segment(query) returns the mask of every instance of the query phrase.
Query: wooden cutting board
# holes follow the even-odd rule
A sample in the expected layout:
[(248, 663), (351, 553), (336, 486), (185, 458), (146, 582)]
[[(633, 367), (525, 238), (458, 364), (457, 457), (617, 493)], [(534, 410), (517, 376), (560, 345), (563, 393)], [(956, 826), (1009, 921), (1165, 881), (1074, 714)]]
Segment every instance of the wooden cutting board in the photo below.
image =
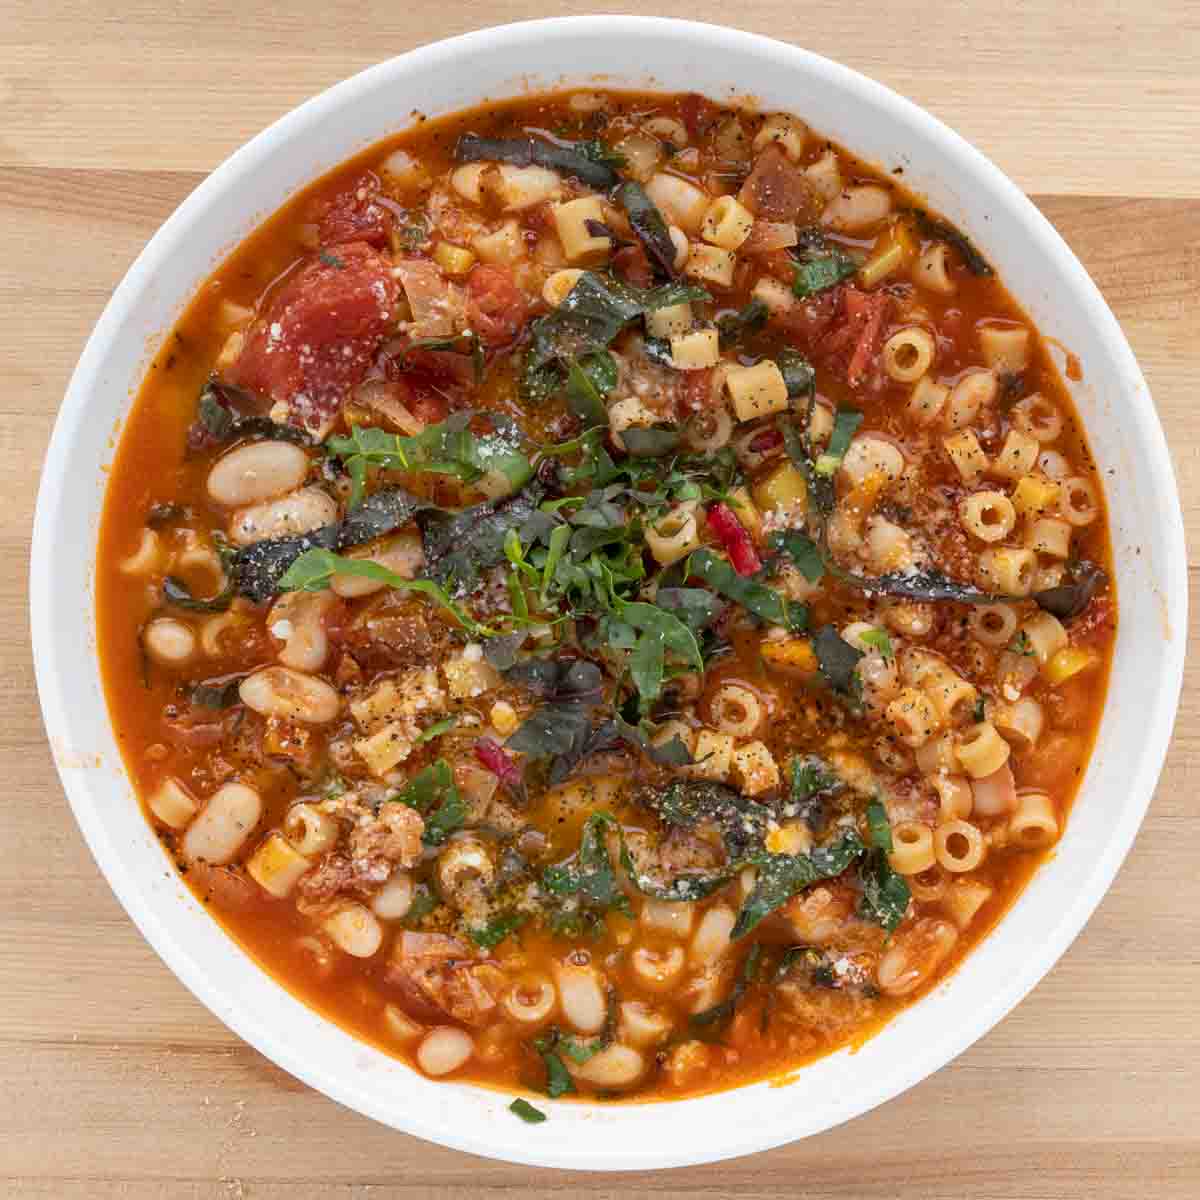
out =
[[(496, 1164), (418, 1142), (347, 1111), (288, 1077), (224, 1029), (166, 970), (121, 911), (81, 842), (52, 767), (36, 704), (26, 616), (26, 560), (40, 459), (71, 369), (110, 292), (155, 228), (214, 165), (265, 125), (310, 95), (380, 58), (488, 23), (588, 11), (587, 3), (359, 3), (349, 7), (306, 0), (279, 5), (170, 0), (12, 0), (0, 8), (0, 559), (0, 766), (7, 784), (0, 810), (0, 1190), (11, 1197), (367, 1200), (380, 1197), (719, 1196), (929, 1200), (1144, 1197), (1190, 1200), (1200, 1194), (1200, 818), (1200, 681), (1189, 671), (1170, 760), (1144, 829), (1113, 889), (1077, 943), (1016, 1012), (950, 1066), (885, 1107), (826, 1135), (737, 1162), (633, 1178), (547, 1172)], [(736, 23), (823, 52), (889, 84), (951, 123), (1033, 196), (1086, 264), (1121, 320), (1148, 378), (1174, 453), (1190, 535), (1200, 527), (1200, 328), (1196, 299), (1200, 286), (1200, 6), (1185, 0), (939, 4), (907, 7), (875, 0), (743, 0)], [(656, 12), (718, 22), (731, 14), (712, 0), (669, 0)]]

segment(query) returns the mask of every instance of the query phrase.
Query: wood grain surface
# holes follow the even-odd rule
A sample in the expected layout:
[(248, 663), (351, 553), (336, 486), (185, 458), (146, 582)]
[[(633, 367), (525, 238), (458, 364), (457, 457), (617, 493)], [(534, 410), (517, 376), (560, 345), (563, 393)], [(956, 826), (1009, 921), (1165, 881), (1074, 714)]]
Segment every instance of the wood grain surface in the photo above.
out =
[[(1012, 1015), (953, 1064), (885, 1107), (826, 1135), (729, 1164), (629, 1177), (534, 1171), (475, 1159), (391, 1132), (305, 1088), (235, 1038), (179, 985), (135, 931), (94, 866), (66, 806), (44, 738), (33, 685), (25, 590), (32, 511), (42, 456), (71, 369), (109, 294), (153, 230), (213, 166), (255, 132), (306, 97), (368, 64), (440, 37), (507, 20), (589, 11), (585, 3), (494, 2), (221, 4), (211, 0), (9, 0), (0, 10), (0, 552), (10, 568), (0, 575), (0, 762), (6, 782), (0, 825), (0, 1195), (62, 1198), (153, 1197), (365, 1200), (369, 1197), (772, 1196), (981, 1200), (1133, 1197), (1190, 1200), (1200, 1194), (1200, 948), (1195, 797), (1200, 793), (1200, 680), (1189, 670), (1173, 748), (1147, 822), (1111, 893), (1063, 961)], [(897, 88), (955, 126), (1031, 193), (1089, 268), (1124, 326), (1148, 378), (1175, 457), (1190, 536), (1200, 528), (1197, 293), (1200, 289), (1200, 7), (1191, 0), (1057, 2), (1053, 0), (951, 0), (913, 12), (879, 0), (744, 0), (737, 23), (828, 54)], [(695, 0), (658, 4), (657, 13), (720, 21), (729, 6)]]

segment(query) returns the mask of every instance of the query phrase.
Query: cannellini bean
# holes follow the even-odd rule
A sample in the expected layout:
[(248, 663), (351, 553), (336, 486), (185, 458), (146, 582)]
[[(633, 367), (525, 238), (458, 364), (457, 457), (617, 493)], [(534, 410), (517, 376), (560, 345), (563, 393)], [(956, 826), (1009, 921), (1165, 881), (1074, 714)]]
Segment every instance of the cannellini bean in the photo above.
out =
[(249, 545), (265, 539), (300, 535), (336, 522), (338, 514), (337, 504), (327, 493), (317, 487), (306, 487), (277, 499), (239, 509), (234, 515), (230, 528), (230, 537), (238, 545)]
[(642, 1054), (632, 1047), (616, 1043), (599, 1052), (582, 1065), (570, 1064), (569, 1068), (576, 1077), (595, 1086), (605, 1088), (618, 1088), (630, 1086), (641, 1077), (645, 1069), (645, 1060)]
[(284, 441), (262, 441), (240, 446), (219, 459), (210, 470), (207, 482), (208, 495), (217, 503), (231, 507), (241, 507), (258, 503), (294, 490), (302, 484), (308, 472), (308, 457), (300, 447)]
[(383, 939), (383, 929), (374, 915), (363, 905), (352, 902), (343, 905), (322, 920), (322, 928), (338, 947), (351, 956), (358, 958), (369, 958), (379, 950)]
[(412, 904), (415, 889), (412, 877), (405, 871), (397, 869), (371, 899), (371, 908), (378, 917), (387, 920), (400, 920), (407, 914)]
[(239, 783), (228, 783), (215, 792), (184, 834), (181, 845), (183, 854), (187, 860), (223, 865), (233, 860), (261, 818), (263, 801), (255, 789)]
[(640, 1046), (647, 1046), (663, 1040), (668, 1036), (672, 1028), (672, 1022), (668, 1015), (641, 1001), (633, 1000), (621, 1003), (619, 1011), (619, 1035), (622, 1041)]
[[(417, 578), (424, 565), (423, 545), (417, 533), (402, 533), (390, 539), (375, 550), (354, 551), (347, 557), (370, 560), (407, 579)], [(333, 577), (330, 585), (333, 592), (343, 598), (355, 598), (375, 593), (386, 586), (383, 581), (356, 576), (339, 574)]]
[(324, 724), (336, 719), (340, 708), (340, 698), (336, 690), (324, 680), (283, 667), (268, 667), (252, 674), (243, 680), (239, 688), (240, 698), (248, 707), (264, 716), (292, 719), (308, 724)]
[(539, 1024), (549, 1019), (554, 1012), (557, 1002), (557, 996), (554, 986), (544, 975), (515, 982), (502, 999), (502, 1005), (508, 1015), (518, 1022), (528, 1025)]
[(877, 978), (880, 989), (887, 994), (897, 996), (909, 994), (929, 978), (954, 947), (958, 936), (957, 930), (949, 922), (933, 918), (923, 918), (907, 929), (897, 933), (880, 960), (877, 969)]
[(184, 664), (194, 656), (197, 646), (197, 640), (192, 628), (175, 618), (155, 618), (145, 627), (142, 637), (143, 647), (152, 659), (164, 665), (175, 666)]
[(690, 961), (696, 964), (706, 964), (714, 961), (728, 949), (730, 935), (736, 919), (733, 910), (726, 906), (718, 905), (707, 910), (701, 920), (690, 945), (689, 954)]
[(631, 956), (631, 969), (640, 984), (652, 991), (661, 991), (672, 987), (681, 975), (685, 962), (685, 956), (682, 947), (674, 946), (664, 949), (642, 946), (634, 950)]
[(161, 566), (162, 551), (161, 540), (155, 531), (145, 527), (141, 533), (138, 547), (134, 552), (120, 562), (121, 572), (137, 575), (150, 574)]
[(881, 187), (870, 185), (846, 187), (831, 200), (824, 210), (821, 220), (823, 224), (840, 232), (855, 233), (864, 231), (884, 220), (892, 209), (892, 200), (890, 192)]
[(417, 1062), (422, 1071), (431, 1076), (445, 1076), (461, 1068), (471, 1057), (474, 1052), (474, 1040), (463, 1030), (451, 1027), (438, 1027), (429, 1032), (422, 1041), (416, 1052)]
[(267, 620), (267, 629), (285, 644), (278, 656), (279, 662), (286, 667), (305, 672), (317, 672), (324, 665), (328, 652), (328, 641), (323, 620), (336, 599), (328, 592), (298, 592), (286, 593), (274, 603)]
[(598, 974), (591, 966), (561, 965), (556, 970), (557, 983), (562, 1011), (568, 1023), (581, 1033), (596, 1033), (603, 1027), (606, 1016), (606, 1003), (605, 992)]

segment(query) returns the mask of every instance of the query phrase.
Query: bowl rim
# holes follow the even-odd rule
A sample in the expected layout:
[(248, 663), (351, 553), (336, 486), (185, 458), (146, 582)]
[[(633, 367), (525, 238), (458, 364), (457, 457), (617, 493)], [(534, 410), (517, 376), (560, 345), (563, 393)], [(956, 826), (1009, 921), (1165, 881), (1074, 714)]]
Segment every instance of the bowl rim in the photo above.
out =
[[(1165, 436), (1132, 351), (1107, 303), (1072, 251), (1032, 202), (982, 153), (928, 112), (881, 84), (841, 64), (775, 39), (723, 26), (668, 18), (612, 15), (548, 18), (485, 28), (419, 47), (363, 70), (300, 104), (235, 151), (184, 200), (137, 256), (106, 305), (72, 375), (45, 457), (34, 520), (30, 570), (31, 628), (37, 684), (44, 720), (53, 747), (69, 706), (49, 603), (55, 585), (50, 530), (65, 502), (62, 472), (55, 473), (80, 423), (107, 346), (136, 305), (139, 287), (209, 203), (248, 174), (273, 146), (321, 123), (326, 113), (391, 75), (419, 66), (453, 65), (459, 55), (530, 42), (583, 39), (594, 33), (669, 34), (709, 50), (733, 45), (748, 52), (784, 57), (836, 87), (892, 109), (909, 122), (919, 122), (944, 152), (966, 160), (1010, 206), (1016, 207), (1041, 245), (1054, 253), (1092, 320), (1098, 323), (1130, 380), (1140, 385), (1135, 405), (1160, 509), (1167, 516), (1167, 555), (1157, 569), (1165, 610), (1186, 629), (1188, 599), (1182, 514)], [(1108, 890), (1142, 823), (1165, 758), (1180, 694), (1186, 641), (1183, 637), (1168, 654), (1156, 711), (1149, 714), (1141, 770), (1128, 784), (1137, 801), (1121, 814), (1083, 889), (1053, 923), (1050, 936), (1025, 959), (980, 1011), (877, 1085), (839, 1103), (808, 1129), (731, 1127), (727, 1141), (698, 1149), (594, 1154), (539, 1151), (536, 1141), (499, 1147), (488, 1133), (434, 1125), (417, 1112), (402, 1119), (373, 1100), (370, 1090), (313, 1067), (298, 1049), (241, 1010), (228, 991), (203, 973), (187, 948), (173, 938), (122, 868), (104, 824), (89, 801), (87, 782), (55, 753), (56, 767), (80, 829), (104, 877), (137, 927), (170, 969), (214, 1015), (257, 1050), (320, 1092), (383, 1123), (452, 1148), (529, 1165), (618, 1170), (701, 1164), (768, 1149), (832, 1127), (899, 1094), (950, 1061), (995, 1025), (1033, 988), (1068, 948)]]

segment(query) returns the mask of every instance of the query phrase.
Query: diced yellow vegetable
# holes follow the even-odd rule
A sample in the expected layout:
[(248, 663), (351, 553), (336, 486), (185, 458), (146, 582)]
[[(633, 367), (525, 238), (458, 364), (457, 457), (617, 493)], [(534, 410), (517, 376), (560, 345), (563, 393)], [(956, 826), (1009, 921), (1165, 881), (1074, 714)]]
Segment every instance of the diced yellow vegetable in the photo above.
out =
[(769, 666), (801, 674), (814, 674), (819, 668), (818, 660), (809, 640), (800, 636), (777, 640), (764, 640), (759, 647), (763, 658)]
[(764, 511), (791, 507), (794, 505), (807, 506), (807, 486), (803, 475), (791, 462), (783, 462), (757, 483), (754, 487), (753, 494), (758, 507)]
[(1084, 648), (1068, 646), (1055, 653), (1048, 661), (1043, 669), (1047, 679), (1052, 684), (1057, 686), (1084, 670), (1096, 665), (1098, 657), (1094, 651)]
[(871, 254), (858, 272), (859, 282), (865, 287), (873, 287), (885, 278), (904, 267), (914, 259), (917, 248), (911, 230), (905, 222), (895, 222), (877, 238)]
[(470, 250), (445, 242), (439, 242), (433, 251), (433, 259), (446, 275), (465, 275), (475, 263), (475, 254)]
[(756, 541), (762, 536), (762, 515), (745, 487), (739, 487), (730, 491), (728, 495), (729, 506), (740, 523)]

